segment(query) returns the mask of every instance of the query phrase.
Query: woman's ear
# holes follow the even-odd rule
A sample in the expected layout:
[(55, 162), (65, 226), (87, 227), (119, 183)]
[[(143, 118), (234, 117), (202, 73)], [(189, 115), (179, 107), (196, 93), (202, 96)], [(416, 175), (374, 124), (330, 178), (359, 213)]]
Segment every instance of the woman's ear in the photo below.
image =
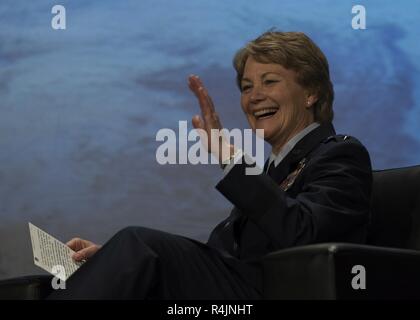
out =
[(312, 107), (318, 100), (318, 98), (316, 94), (312, 93), (308, 93), (307, 96), (305, 107), (308, 109)]

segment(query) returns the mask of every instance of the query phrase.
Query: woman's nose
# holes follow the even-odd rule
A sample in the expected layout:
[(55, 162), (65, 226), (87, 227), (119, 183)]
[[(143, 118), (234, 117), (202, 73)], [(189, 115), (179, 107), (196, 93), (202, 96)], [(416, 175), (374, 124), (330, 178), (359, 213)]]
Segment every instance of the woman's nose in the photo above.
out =
[(266, 97), (265, 93), (263, 92), (262, 88), (255, 86), (252, 91), (250, 97), (250, 102), (253, 103), (257, 103), (265, 99)]

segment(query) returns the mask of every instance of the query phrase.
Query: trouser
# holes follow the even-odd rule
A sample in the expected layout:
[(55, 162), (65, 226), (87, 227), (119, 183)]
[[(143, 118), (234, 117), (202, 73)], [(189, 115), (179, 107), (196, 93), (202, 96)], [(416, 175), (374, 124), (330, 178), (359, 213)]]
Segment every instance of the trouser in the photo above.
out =
[(233, 258), (227, 258), (217, 250), (197, 241), (180, 236), (156, 230), (140, 227), (127, 227), (119, 232), (110, 240), (92, 257), (77, 270), (66, 282), (66, 289), (55, 290), (47, 299), (261, 299), (260, 290), (246, 280), (241, 270), (253, 270), (244, 262)]

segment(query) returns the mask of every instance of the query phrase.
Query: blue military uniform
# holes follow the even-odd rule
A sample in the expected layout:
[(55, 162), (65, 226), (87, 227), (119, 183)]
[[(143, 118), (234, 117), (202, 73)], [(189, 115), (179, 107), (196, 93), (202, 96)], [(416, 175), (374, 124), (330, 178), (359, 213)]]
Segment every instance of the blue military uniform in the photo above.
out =
[(302, 138), (276, 168), (269, 168), (269, 174), (245, 175), (246, 161), (234, 166), (216, 187), (235, 207), (228, 218), (221, 222), (212, 232), (206, 244), (180, 236), (141, 227), (126, 228), (116, 235), (68, 280), (67, 289), (53, 293), (51, 299), (82, 298), (197, 299), (257, 299), (262, 297), (262, 274), (259, 262), (261, 257), (273, 251), (294, 246), (333, 241), (361, 243), (365, 242), (368, 221), (372, 178), (370, 159), (367, 151), (357, 139), (348, 136), (336, 135), (332, 124), (323, 124)]
[[(235, 166), (223, 180), (217, 185), (217, 189), (235, 206), (228, 218), (220, 223), (212, 232), (207, 244), (243, 261), (254, 261), (270, 252), (294, 246), (325, 242), (341, 242), (364, 243), (366, 239), (367, 227), (369, 220), (369, 213), (372, 176), (369, 154), (363, 145), (355, 138), (343, 135), (336, 135), (332, 124), (324, 124), (312, 131), (300, 141), (296, 145), (283, 161), (267, 175), (245, 175), (245, 164)], [(262, 284), (255, 269), (254, 274), (244, 270), (244, 279), (250, 279), (261, 288)], [(282, 186), (291, 174), (290, 184), (285, 191)], [(298, 169), (304, 162), (304, 168)]]

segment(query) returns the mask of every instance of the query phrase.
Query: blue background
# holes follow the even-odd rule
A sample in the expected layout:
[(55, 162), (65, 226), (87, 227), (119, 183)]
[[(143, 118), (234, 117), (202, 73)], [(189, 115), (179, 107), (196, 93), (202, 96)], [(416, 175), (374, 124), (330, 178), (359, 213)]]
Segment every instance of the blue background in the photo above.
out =
[[(191, 72), (200, 75), (207, 85), (225, 126), (229, 128), (248, 128), (239, 106), (239, 93), (234, 85), (235, 74), (231, 64), (235, 50), (271, 27), (286, 31), (304, 31), (319, 45), (328, 57), (336, 94), (334, 123), (338, 132), (356, 136), (368, 147), (375, 169), (420, 164), (420, 75), (419, 1), (265, 1), (153, 0), (123, 1), (108, 0), (34, 1), (1, 0), (0, 9), (0, 278), (42, 272), (33, 265), (27, 222), (31, 222), (64, 241), (76, 235), (102, 243), (125, 225), (141, 225), (206, 240), (211, 229), (228, 214), (231, 206), (213, 187), (223, 175), (216, 165), (158, 165), (155, 158), (156, 149), (161, 143), (155, 141), (156, 132), (162, 128), (177, 128), (179, 120), (190, 120), (199, 108), (187, 87), (186, 78)], [(67, 30), (51, 29), (51, 8), (56, 4), (64, 5), (67, 12)], [(367, 12), (367, 30), (353, 30), (351, 7), (363, 3)]]

